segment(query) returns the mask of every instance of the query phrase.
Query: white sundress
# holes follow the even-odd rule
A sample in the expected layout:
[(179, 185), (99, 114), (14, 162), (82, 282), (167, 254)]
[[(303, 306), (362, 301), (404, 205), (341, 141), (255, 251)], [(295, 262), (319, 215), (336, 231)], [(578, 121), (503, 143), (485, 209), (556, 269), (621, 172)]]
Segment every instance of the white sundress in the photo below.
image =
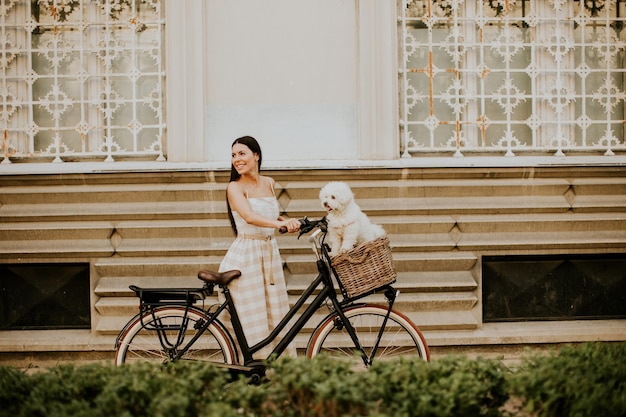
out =
[[(252, 346), (267, 337), (289, 310), (289, 303), (281, 259), (277, 243), (273, 237), (274, 229), (255, 226), (248, 223), (234, 210), (233, 217), (237, 226), (238, 236), (231, 245), (219, 268), (220, 272), (236, 269), (242, 272), (241, 277), (232, 281), (229, 285), (230, 292), (235, 304), (248, 344)], [(260, 198), (247, 198), (252, 210), (256, 213), (268, 218), (276, 219), (280, 215), (277, 199), (273, 196)], [(265, 359), (271, 352), (279, 339), (278, 338), (272, 343), (253, 355), (255, 359)], [(291, 344), (284, 353), (293, 356), (297, 355), (295, 348)], [(231, 328), (229, 316), (226, 324)], [(220, 292), (220, 298), (224, 297)]]

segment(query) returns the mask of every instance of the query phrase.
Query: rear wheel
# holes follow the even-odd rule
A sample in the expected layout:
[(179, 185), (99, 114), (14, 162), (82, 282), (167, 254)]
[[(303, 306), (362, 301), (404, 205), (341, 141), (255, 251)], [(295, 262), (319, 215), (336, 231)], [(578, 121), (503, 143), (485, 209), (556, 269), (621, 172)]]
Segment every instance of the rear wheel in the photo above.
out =
[[(387, 312), (387, 308), (375, 305), (360, 305), (343, 310), (356, 333), (369, 362), (393, 359), (401, 357), (419, 357), (426, 361), (429, 361), (429, 351), (425, 340), (422, 334), (415, 324), (405, 315), (394, 310), (391, 311), (379, 344), (374, 353), (374, 347)], [(342, 321), (336, 313), (326, 319), (314, 332), (309, 342), (307, 353), (308, 358), (320, 354), (352, 360), (363, 365), (363, 361), (357, 354), (353, 343)]]
[[(191, 339), (208, 319), (207, 315), (203, 311), (196, 309), (189, 309), (185, 315), (185, 307), (165, 306), (135, 318), (123, 331), (117, 344), (115, 360), (116, 365), (133, 362), (148, 362), (163, 363), (171, 361), (177, 354), (189, 345)], [(237, 353), (226, 330), (219, 323), (212, 323), (200, 338), (196, 340), (179, 360), (197, 360), (231, 364), (237, 362)]]

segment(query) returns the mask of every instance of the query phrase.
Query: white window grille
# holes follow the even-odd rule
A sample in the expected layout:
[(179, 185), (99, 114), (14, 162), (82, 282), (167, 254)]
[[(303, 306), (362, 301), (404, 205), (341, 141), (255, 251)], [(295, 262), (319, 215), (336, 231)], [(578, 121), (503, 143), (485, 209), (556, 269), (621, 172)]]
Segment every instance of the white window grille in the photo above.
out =
[(92, 159), (111, 161), (122, 158), (144, 158), (164, 160), (163, 154), (165, 126), (163, 110), (164, 74), (162, 45), (164, 30), (161, 0), (0, 0), (0, 127), (2, 131), (0, 155), (3, 163), (22, 158), (50, 160), (55, 162)]
[(451, 153), (455, 155), (495, 153), (504, 155), (553, 153), (560, 156), (569, 153), (612, 155), (625, 149), (626, 108), (625, 104), (626, 0), (430, 0), (399, 0), (400, 88), (401, 99), (400, 118), (403, 157), (421, 153)]

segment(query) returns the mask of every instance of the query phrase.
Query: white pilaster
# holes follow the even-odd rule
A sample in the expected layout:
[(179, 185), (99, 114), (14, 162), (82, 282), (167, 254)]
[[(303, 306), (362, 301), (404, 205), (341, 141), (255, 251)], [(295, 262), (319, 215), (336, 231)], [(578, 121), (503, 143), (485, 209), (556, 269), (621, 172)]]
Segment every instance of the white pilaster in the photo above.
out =
[(203, 73), (205, 52), (204, 37), (200, 35), (204, 26), (205, 4), (204, 0), (186, 0), (165, 2), (166, 10), (165, 15), (167, 19), (166, 41), (166, 109), (168, 122), (166, 144), (169, 162), (197, 162), (206, 160), (206, 151), (204, 129), (204, 110), (205, 106), (204, 91), (204, 77)]
[(399, 159), (398, 73), (397, 34), (397, 14), (395, 1), (358, 0), (359, 44), (359, 155), (360, 159)]

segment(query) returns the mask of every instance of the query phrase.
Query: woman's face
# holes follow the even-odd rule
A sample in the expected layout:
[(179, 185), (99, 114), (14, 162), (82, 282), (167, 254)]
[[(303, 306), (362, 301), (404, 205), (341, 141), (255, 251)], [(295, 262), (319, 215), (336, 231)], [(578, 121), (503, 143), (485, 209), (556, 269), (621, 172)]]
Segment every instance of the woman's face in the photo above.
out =
[(232, 148), (232, 158), (231, 160), (232, 164), (240, 175), (243, 175), (249, 173), (258, 173), (258, 155), (254, 153), (245, 145), (240, 143), (236, 143)]

